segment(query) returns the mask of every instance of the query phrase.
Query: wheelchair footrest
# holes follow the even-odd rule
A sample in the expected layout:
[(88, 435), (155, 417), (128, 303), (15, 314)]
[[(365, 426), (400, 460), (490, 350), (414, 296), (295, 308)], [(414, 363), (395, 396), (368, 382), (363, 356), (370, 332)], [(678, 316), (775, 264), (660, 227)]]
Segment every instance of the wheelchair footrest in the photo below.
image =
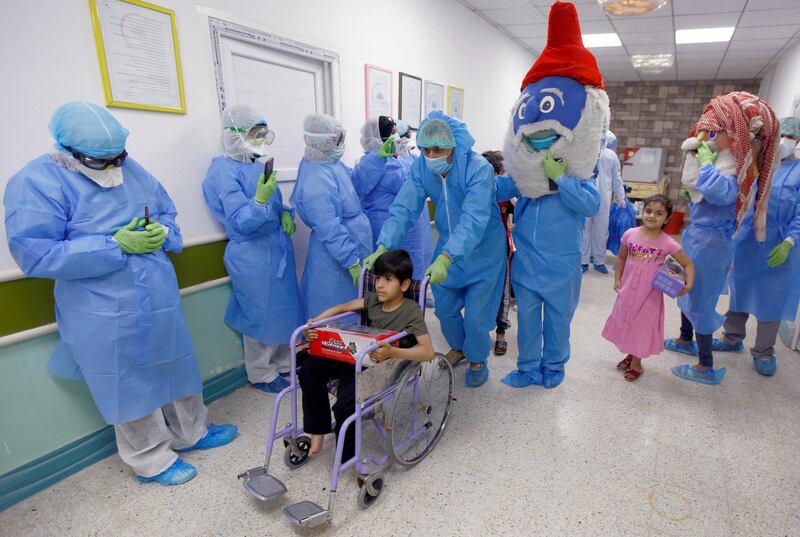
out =
[(313, 527), (329, 521), (330, 517), (328, 511), (312, 501), (305, 500), (294, 504), (284, 508), (284, 512), (289, 519), (295, 524), (307, 527)]
[(256, 498), (264, 501), (272, 499), (282, 495), (287, 492), (287, 488), (280, 480), (268, 473), (264, 467), (258, 467), (243, 472), (240, 476), (243, 480), (243, 485), (246, 491)]

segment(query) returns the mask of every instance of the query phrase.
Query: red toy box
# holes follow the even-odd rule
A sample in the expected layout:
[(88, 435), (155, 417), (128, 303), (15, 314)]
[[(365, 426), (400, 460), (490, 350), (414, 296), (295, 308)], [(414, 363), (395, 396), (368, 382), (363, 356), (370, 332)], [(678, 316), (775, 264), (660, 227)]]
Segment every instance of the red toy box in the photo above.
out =
[[(388, 338), (398, 333), (397, 331), (390, 331), (357, 325), (344, 325), (334, 322), (316, 328), (317, 338), (310, 342), (309, 354), (329, 358), (355, 365), (355, 359), (359, 352), (381, 340)], [(376, 364), (366, 355), (361, 364), (366, 367)], [(391, 345), (398, 346), (399, 341), (395, 341)]]

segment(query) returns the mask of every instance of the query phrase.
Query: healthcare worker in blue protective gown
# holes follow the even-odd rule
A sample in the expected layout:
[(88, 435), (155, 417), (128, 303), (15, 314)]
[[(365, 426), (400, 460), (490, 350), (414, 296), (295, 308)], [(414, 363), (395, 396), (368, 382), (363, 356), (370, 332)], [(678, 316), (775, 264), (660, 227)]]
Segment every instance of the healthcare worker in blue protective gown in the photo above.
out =
[[(49, 365), (51, 371), (67, 378), (85, 381), (104, 420), (114, 426), (120, 456), (143, 481), (156, 481), (163, 485), (177, 485), (196, 476), (196, 468), (180, 460), (176, 451), (213, 448), (230, 442), (237, 435), (235, 425), (206, 425), (207, 411), (202, 398), (202, 384), (182, 313), (176, 275), (166, 251), (181, 252), (182, 240), (173, 203), (159, 182), (124, 152), (128, 131), (103, 108), (83, 101), (62, 105), (54, 114), (49, 125), (57, 150), (33, 160), (10, 179), (4, 195), (6, 233), (11, 254), (27, 276), (55, 280), (56, 317), (61, 338)], [(149, 225), (144, 219), (146, 206), (149, 210)]]
[(435, 259), (425, 272), (431, 276), (436, 314), (440, 321), (443, 334), (451, 348), (446, 357), (453, 365), (465, 358), (471, 363), (464, 380), (467, 387), (476, 387), (485, 383), (489, 373), (487, 360), (491, 346), (489, 331), (494, 328), (496, 312), (502, 292), (505, 267), (505, 233), (495, 199), (494, 171), (488, 161), (471, 149), (474, 142), (464, 123), (439, 111), (433, 111), (425, 118), (417, 134), (417, 146), (423, 148), (424, 157), (417, 160), (412, 167), (411, 180), (404, 184), (390, 208), (390, 218), (385, 222), (378, 239), (378, 249), (365, 262), (370, 267), (381, 253), (397, 247), (405, 234), (426, 207), (426, 197), (430, 197), (436, 205), (435, 223), (440, 237), (435, 249)]
[(766, 239), (761, 244), (755, 240), (752, 208), (743, 221), (742, 228), (735, 239), (730, 281), (730, 304), (724, 325), (724, 338), (713, 340), (713, 350), (727, 352), (744, 350), (743, 341), (746, 334), (746, 323), (750, 313), (757, 318), (757, 333), (754, 347), (750, 349), (756, 371), (765, 376), (775, 375), (777, 364), (774, 348), (781, 320), (794, 321), (800, 297), (800, 251), (795, 247), (800, 238), (800, 158), (798, 143), (800, 136), (800, 118), (789, 117), (781, 119), (781, 139), (779, 149), (781, 163), (772, 178), (766, 221)]
[[(726, 368), (713, 369), (712, 334), (723, 325), (725, 318), (716, 311), (717, 302), (724, 288), (733, 252), (732, 234), (735, 228), (735, 207), (738, 194), (738, 184), (736, 175), (724, 175), (714, 164), (719, 154), (703, 142), (698, 149), (695, 157), (688, 153), (687, 158), (696, 158), (699, 166), (696, 188), (703, 196), (702, 201), (689, 203), (691, 224), (683, 231), (682, 242), (683, 249), (696, 266), (696, 277), (692, 291), (676, 300), (681, 312), (680, 338), (665, 340), (665, 348), (674, 352), (699, 356), (699, 364), (703, 370), (687, 365), (673, 367), (673, 372), (678, 376), (708, 384), (718, 384), (725, 376)], [(727, 135), (719, 133), (715, 139), (720, 150), (726, 149)], [(698, 342), (692, 340), (693, 332)]]
[(372, 236), (369, 220), (363, 211), (353, 184), (353, 171), (340, 160), (345, 148), (345, 132), (336, 118), (323, 114), (313, 114), (306, 117), (303, 124), (306, 147), (304, 157), (299, 164), (297, 180), (290, 201), (304, 223), (311, 229), (305, 266), (300, 286), (300, 297), (304, 319), (313, 318), (330, 307), (356, 298), (360, 263), (371, 252)]
[(270, 393), (278, 393), (290, 384), (281, 374), (290, 372), (289, 340), (293, 331), (301, 322), (293, 246), (290, 237), (296, 229), (292, 210), (284, 206), (275, 171), (268, 177), (263, 176), (267, 145), (275, 138), (264, 118), (247, 105), (235, 105), (225, 110), (222, 116), (223, 156), (214, 158), (208, 170), (203, 186), (205, 200), (215, 217), (224, 227), (229, 241), (226, 247), (224, 262), (232, 283), (233, 291), (225, 316), (225, 323), (243, 335), (244, 357), (248, 380), (255, 388)]
[(624, 209), (626, 202), (626, 198), (620, 168), (620, 162), (615, 150), (618, 144), (617, 139), (613, 132), (607, 130), (606, 137), (606, 145), (601, 152), (597, 164), (596, 187), (600, 195), (600, 208), (594, 216), (587, 219), (585, 226), (581, 250), (582, 256), (581, 263), (583, 272), (587, 271), (591, 262), (593, 269), (603, 274), (607, 274), (608, 270), (606, 266), (606, 248), (609, 232), (609, 218), (612, 200)]
[[(389, 216), (389, 207), (405, 181), (410, 180), (410, 164), (400, 158), (397, 154), (400, 139), (396, 134), (394, 121), (385, 115), (378, 118), (370, 118), (361, 129), (361, 143), (365, 153), (354, 169), (354, 185), (364, 211), (370, 222), (374, 241), (378, 237), (383, 224)], [(431, 261), (432, 244), (430, 237), (430, 227), (427, 212), (423, 210), (415, 223), (407, 232), (398, 248), (406, 250), (411, 257), (414, 267), (413, 278), (419, 280), (423, 278), (425, 269)], [(428, 229), (427, 237), (431, 245), (426, 249), (423, 242), (425, 235), (423, 227)], [(428, 256), (424, 257), (427, 250)]]
[[(422, 260), (421, 264), (424, 268), (433, 258), (434, 247), (431, 226), (431, 218), (427, 204), (420, 214), (419, 222), (410, 228), (405, 239), (421, 246), (417, 256)], [(399, 137), (396, 148), (398, 160), (402, 163), (406, 170), (407, 179), (410, 179), (411, 169), (414, 163), (420, 156), (412, 144), (410, 127), (408, 123), (402, 120), (397, 120), (397, 133)], [(433, 301), (431, 297), (427, 301), (428, 307), (433, 307)], [(414, 261), (416, 275), (416, 261)], [(377, 235), (374, 238), (377, 243)], [(416, 258), (412, 254), (412, 260)]]
[(515, 387), (539, 385), (549, 388), (557, 387), (563, 380), (565, 364), (570, 358), (570, 324), (579, 300), (582, 276), (580, 263), (582, 238), (585, 220), (597, 212), (601, 199), (592, 179), (585, 180), (564, 174), (566, 163), (556, 163), (551, 157), (545, 161), (545, 171), (557, 186), (557, 194), (531, 198), (522, 196), (510, 177), (497, 177), (498, 201), (505, 201), (517, 197), (513, 238), (516, 250), (512, 263), (511, 282), (517, 299), (519, 327), (518, 331), (519, 353), (516, 370), (505, 377), (502, 382)]

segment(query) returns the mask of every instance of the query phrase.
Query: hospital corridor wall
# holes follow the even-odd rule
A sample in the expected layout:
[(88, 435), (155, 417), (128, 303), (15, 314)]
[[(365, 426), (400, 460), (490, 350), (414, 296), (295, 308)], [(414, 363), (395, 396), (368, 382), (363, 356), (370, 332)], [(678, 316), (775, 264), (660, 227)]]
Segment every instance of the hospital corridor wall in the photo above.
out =
[[(464, 117), (479, 149), (501, 148), (509, 110), (518, 95), (519, 81), (532, 62), (531, 53), (454, 0), (435, 2), (412, 0), (403, 3), (350, 0), (346, 2), (257, 0), (161, 0), (154, 3), (175, 11), (187, 111), (186, 115), (108, 108), (130, 132), (126, 150), (164, 185), (174, 201), (185, 242), (184, 252), (172, 257), (183, 293), (182, 302), (208, 399), (222, 396), (246, 383), (240, 336), (223, 325), (223, 316), (231, 292), (221, 260), (227, 238), (204, 204), (201, 186), (211, 159), (220, 153), (220, 112), (209, 27), (210, 18), (223, 20), (334, 52), (338, 57), (338, 76), (333, 82), (338, 98), (332, 112), (349, 132), (344, 160), (350, 166), (362, 155), (358, 132), (364, 121), (364, 64), (373, 64), (393, 70), (393, 113), (398, 111), (398, 73), (402, 72), (465, 89)], [(0, 317), (0, 510), (95, 461), (114, 452), (114, 431), (103, 422), (85, 386), (50, 375), (45, 366), (57, 341), (51, 281), (23, 277), (11, 257), (5, 240), (4, 209), (0, 206), (0, 304), (4, 305)], [(4, 191), (8, 179), (29, 161), (52, 149), (53, 140), (46, 127), (53, 111), (64, 102), (82, 100), (104, 105), (105, 99), (87, 0), (12, 0), (3, 4), (4, 20), (12, 21), (0, 35), (3, 54), (0, 64), (7, 76), (0, 90), (2, 157), (0, 161), (0, 191)], [(294, 236), (298, 271), (304, 266), (308, 231), (298, 219), (298, 233)], [(289, 200), (295, 177), (279, 177), (283, 198)]]

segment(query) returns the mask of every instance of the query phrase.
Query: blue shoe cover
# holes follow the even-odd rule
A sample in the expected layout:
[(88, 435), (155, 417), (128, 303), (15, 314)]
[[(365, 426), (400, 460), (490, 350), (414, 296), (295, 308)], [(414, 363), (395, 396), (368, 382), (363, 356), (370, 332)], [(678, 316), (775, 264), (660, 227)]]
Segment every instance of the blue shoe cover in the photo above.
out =
[(489, 374), (489, 369), (487, 364), (483, 362), (483, 367), (477, 371), (470, 368), (467, 369), (464, 383), (465, 387), (472, 388), (481, 386), (488, 380)]
[(718, 338), (713, 338), (712, 343), (712, 350), (719, 352), (738, 352), (744, 350), (744, 346), (742, 342), (739, 342), (733, 345), (726, 342)]
[(138, 480), (143, 483), (156, 482), (163, 486), (169, 486), (180, 485), (189, 481), (194, 478), (197, 474), (195, 467), (178, 458), (169, 468), (153, 477), (149, 477), (137, 476)]
[(715, 385), (720, 383), (723, 379), (726, 373), (726, 368), (714, 369), (706, 371), (696, 369), (687, 363), (682, 365), (671, 368), (673, 374), (681, 378), (688, 380), (710, 385)]
[(542, 374), (540, 369), (529, 371), (525, 371), (517, 370), (513, 371), (504, 377), (501, 382), (512, 387), (518, 388), (522, 388), (534, 385), (542, 385)]
[(767, 376), (772, 376), (775, 374), (777, 367), (777, 359), (775, 355), (772, 355), (769, 359), (753, 358), (753, 363), (756, 370), (760, 375)]
[(608, 270), (605, 264), (593, 264), (593, 266), (594, 270), (602, 274), (608, 274)]
[(554, 388), (561, 384), (564, 378), (565, 374), (564, 370), (550, 370), (543, 368), (541, 372), (542, 373), (543, 385), (545, 388), (550, 389)]
[(587, 264), (583, 264), (585, 265), (581, 265), (582, 271), (584, 273), (588, 272), (589, 268), (589, 265)]
[(290, 382), (285, 378), (280, 375), (278, 375), (274, 380), (268, 383), (255, 383), (251, 385), (255, 388), (266, 393), (277, 394), (281, 392), (284, 389), (290, 386)]
[(675, 352), (685, 354), (691, 356), (698, 356), (698, 350), (696, 342), (692, 341), (689, 345), (682, 345), (678, 344), (674, 338), (670, 338), (665, 340), (665, 349)]
[(230, 424), (216, 425), (212, 423), (208, 427), (207, 433), (195, 445), (188, 448), (175, 450), (180, 453), (184, 453), (196, 450), (204, 450), (216, 448), (232, 442), (237, 435), (239, 429), (234, 425)]

